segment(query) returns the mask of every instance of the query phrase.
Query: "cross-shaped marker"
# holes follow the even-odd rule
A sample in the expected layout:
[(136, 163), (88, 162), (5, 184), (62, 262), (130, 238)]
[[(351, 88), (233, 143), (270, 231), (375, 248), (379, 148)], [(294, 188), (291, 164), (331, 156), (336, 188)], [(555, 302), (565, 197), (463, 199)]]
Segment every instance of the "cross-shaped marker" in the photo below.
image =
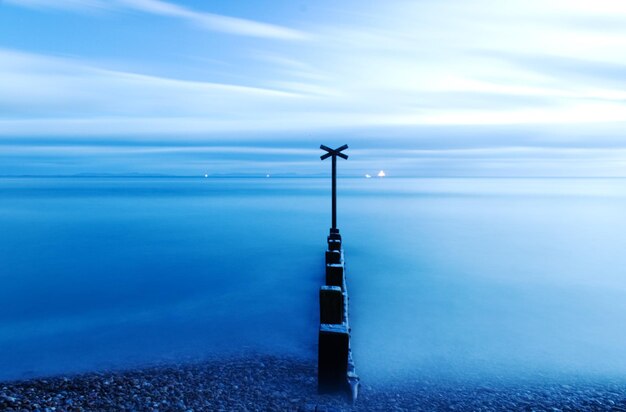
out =
[(349, 147), (345, 144), (337, 149), (332, 149), (324, 145), (320, 145), (320, 149), (327, 151), (324, 155), (320, 156), (321, 160), (325, 160), (329, 157), (332, 157), (332, 230), (336, 231), (337, 227), (336, 222), (336, 160), (337, 156), (347, 160), (348, 156), (342, 153), (341, 152)]

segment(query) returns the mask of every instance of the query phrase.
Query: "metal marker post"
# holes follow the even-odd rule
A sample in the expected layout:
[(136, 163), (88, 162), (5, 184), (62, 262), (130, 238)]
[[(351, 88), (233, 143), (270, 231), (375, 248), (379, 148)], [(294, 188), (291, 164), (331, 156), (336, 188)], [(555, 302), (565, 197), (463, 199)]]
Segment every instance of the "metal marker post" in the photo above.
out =
[(331, 232), (337, 232), (336, 205), (336, 164), (337, 156), (347, 160), (348, 156), (341, 152), (349, 147), (345, 144), (337, 149), (332, 149), (324, 145), (320, 145), (320, 149), (325, 150), (327, 153), (319, 157), (324, 160), (332, 156), (332, 225)]
[(348, 315), (348, 299), (342, 243), (337, 224), (336, 190), (337, 186), (337, 156), (348, 160), (348, 156), (341, 152), (349, 147), (344, 145), (334, 150), (321, 144), (320, 149), (328, 152), (321, 156), (321, 160), (332, 157), (332, 225), (328, 239), (328, 249), (325, 256), (326, 260), (326, 274), (325, 285), (320, 288), (320, 326), (318, 338), (318, 391), (322, 393), (348, 389), (353, 403), (358, 395), (359, 379), (356, 374), (350, 346), (350, 329)]

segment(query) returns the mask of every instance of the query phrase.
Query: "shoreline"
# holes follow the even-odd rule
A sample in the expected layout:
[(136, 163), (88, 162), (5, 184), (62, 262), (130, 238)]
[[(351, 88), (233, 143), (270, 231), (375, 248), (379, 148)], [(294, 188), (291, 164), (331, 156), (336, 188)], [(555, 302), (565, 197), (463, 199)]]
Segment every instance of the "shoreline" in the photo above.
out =
[(412, 410), (453, 411), (475, 410), (570, 411), (626, 411), (626, 381), (597, 380), (553, 381), (498, 381), (493, 380), (471, 381), (432, 379), (427, 376), (417, 376), (413, 379), (386, 383), (364, 382), (355, 406), (350, 404), (346, 394), (318, 395), (317, 390), (316, 363), (312, 361), (263, 355), (178, 364), (160, 365), (128, 370), (89, 373), (5, 382), (0, 382), (0, 411), (89, 411), (96, 410), (119, 411), (191, 411), (214, 410), (260, 411), (271, 410), (313, 412), (332, 411), (408, 411)]

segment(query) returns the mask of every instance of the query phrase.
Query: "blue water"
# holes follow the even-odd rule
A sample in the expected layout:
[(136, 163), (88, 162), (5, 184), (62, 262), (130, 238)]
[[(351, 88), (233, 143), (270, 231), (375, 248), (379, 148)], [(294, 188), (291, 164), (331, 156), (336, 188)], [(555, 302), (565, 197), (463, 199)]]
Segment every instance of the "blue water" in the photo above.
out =
[[(0, 380), (244, 353), (284, 354), (310, 359), (316, 359), (318, 289), (323, 280), (323, 252), (330, 219), (329, 182), (324, 179), (81, 178), (0, 178)], [(339, 223), (344, 238), (349, 282), (354, 356), (361, 378), (371, 380), (432, 373), (475, 374), (540, 374), (563, 373), (623, 375), (626, 371), (626, 253), (626, 179), (385, 179), (341, 179), (339, 187)]]

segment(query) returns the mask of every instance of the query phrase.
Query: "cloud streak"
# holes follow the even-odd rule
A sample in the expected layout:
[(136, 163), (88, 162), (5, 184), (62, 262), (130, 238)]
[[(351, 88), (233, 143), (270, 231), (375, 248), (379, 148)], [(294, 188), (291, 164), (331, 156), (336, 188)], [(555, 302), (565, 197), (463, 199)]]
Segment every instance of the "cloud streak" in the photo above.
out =
[(182, 6), (159, 0), (116, 0), (121, 4), (133, 9), (148, 13), (182, 19), (203, 28), (214, 31), (238, 35), (289, 40), (303, 40), (307, 38), (306, 34), (300, 31), (279, 26), (255, 21), (203, 12), (198, 12)]
[(5, 3), (23, 7), (26, 7), (36, 9), (54, 9), (61, 10), (80, 11), (84, 12), (89, 11), (99, 11), (109, 9), (111, 8), (111, 2), (107, 2), (102, 0), (4, 0)]
[[(27, 144), (58, 145), (60, 140), (95, 146), (132, 144), (172, 146), (178, 143), (208, 144), (277, 145), (300, 149), (320, 138), (350, 137), (352, 147), (375, 148), (378, 140), (402, 150), (388, 157), (409, 170), (441, 169), (460, 161), (463, 171), (490, 169), (504, 174), (507, 162), (513, 165), (526, 159), (549, 170), (561, 150), (568, 168), (585, 154), (566, 150), (588, 148), (589, 170), (619, 170), (623, 150), (613, 156), (603, 148), (626, 148), (621, 132), (626, 121), (626, 57), (626, 30), (613, 22), (609, 31), (602, 30), (604, 21), (626, 21), (626, 8), (607, 1), (588, 3), (514, 1), (498, 6), (487, 0), (478, 0), (470, 5), (456, 1), (395, 1), (353, 5), (359, 12), (341, 13), (331, 5), (292, 28), (203, 12), (180, 3), (158, 0), (10, 0), (11, 4), (40, 8), (105, 12), (109, 22), (146, 23), (134, 51), (127, 53), (140, 63), (133, 64), (121, 57), (113, 64), (107, 63), (108, 55), (99, 60), (100, 49), (92, 48), (83, 56), (60, 57), (54, 52), (30, 52), (0, 48), (0, 144)], [(222, 36), (209, 42), (198, 41), (195, 28), (248, 37)], [(169, 45), (157, 34), (149, 28), (156, 21), (177, 37)], [(132, 40), (133, 32), (126, 29), (108, 50), (117, 50), (120, 41)], [(192, 155), (183, 151), (150, 151), (155, 156)], [(301, 17), (275, 15), (274, 21), (303, 21)], [(485, 150), (475, 157), (468, 152), (454, 154), (446, 150)], [(82, 14), (72, 14), (73, 19), (92, 19)], [(143, 50), (148, 42), (160, 47)], [(600, 167), (602, 158), (612, 167)]]
[(307, 34), (301, 31), (277, 25), (245, 19), (204, 12), (199, 12), (177, 4), (160, 0), (113, 0), (109, 1), (95, 0), (5, 0), (9, 3), (20, 6), (42, 9), (54, 9), (78, 11), (111, 10), (128, 9), (150, 14), (180, 19), (203, 29), (235, 35), (284, 40), (304, 40), (308, 38)]
[[(98, 68), (79, 60), (46, 56), (0, 49), (0, 75), (3, 85), (0, 101), (4, 116), (26, 123), (31, 119), (35, 122), (60, 121), (73, 118), (87, 121), (94, 118), (120, 117), (128, 119), (160, 116), (174, 118), (195, 117), (208, 119), (217, 117), (221, 119), (236, 118), (243, 112), (263, 106), (268, 110), (280, 102), (292, 102), (305, 99), (304, 95), (275, 89), (198, 81), (185, 80)], [(7, 133), (9, 129), (3, 129), (0, 134)]]

